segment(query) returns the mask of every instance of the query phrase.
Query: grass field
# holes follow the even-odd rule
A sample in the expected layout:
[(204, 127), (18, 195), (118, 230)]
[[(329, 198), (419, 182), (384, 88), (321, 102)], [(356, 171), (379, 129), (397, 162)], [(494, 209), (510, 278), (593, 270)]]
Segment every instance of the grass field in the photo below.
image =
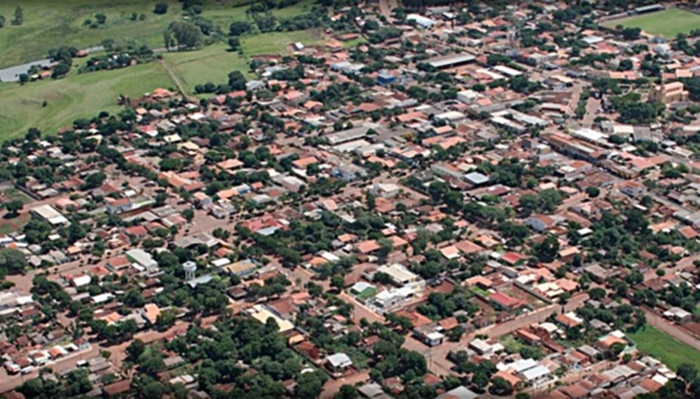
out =
[(215, 44), (198, 51), (189, 51), (164, 54), (164, 58), (173, 69), (189, 93), (193, 92), (195, 86), (209, 82), (216, 84), (225, 83), (230, 72), (237, 70), (242, 72), (249, 78), (253, 77), (249, 69), (249, 62), (248, 57), (260, 54), (287, 54), (289, 45), (296, 42), (301, 42), (306, 45), (318, 44), (321, 40), (321, 36), (314, 31), (276, 32), (245, 36), (241, 39), (241, 45), (244, 55), (242, 56), (237, 52), (228, 51), (228, 46), (223, 44)]
[(312, 45), (321, 43), (321, 34), (316, 30), (308, 30), (306, 31), (280, 32), (272, 32), (263, 34), (247, 36), (243, 36), (241, 40), (242, 47), (246, 56), (251, 56), (257, 54), (286, 54), (288, 45), (299, 41), (305, 45)]
[[(163, 47), (162, 32), (167, 25), (181, 14), (181, 5), (175, 0), (166, 0), (170, 5), (168, 13), (164, 15), (157, 15), (152, 12), (154, 5), (163, 0), (63, 0), (54, 2), (43, 0), (24, 0), (20, 2), (0, 2), (0, 14), (6, 17), (7, 22), (4, 28), (0, 29), (0, 48), (4, 54), (0, 61), (0, 66), (10, 66), (46, 57), (48, 49), (66, 45), (84, 48), (98, 45), (104, 39), (124, 40), (131, 39), (156, 47)], [(108, 17), (106, 23), (95, 30), (83, 24), (86, 19), (93, 19), (96, 13), (102, 13)], [(13, 26), (9, 23), (14, 14), (14, 8), (19, 3), (24, 10), (24, 23), (20, 26)], [(146, 14), (145, 21), (131, 21), (131, 13)]]
[[(74, 120), (84, 117), (92, 117), (103, 110), (114, 113), (121, 109), (115, 102), (119, 94), (135, 97), (159, 87), (169, 88), (175, 86), (166, 70), (158, 62), (111, 71), (105, 71), (82, 74), (73, 74), (61, 80), (50, 80), (35, 82), (22, 86), (15, 83), (0, 83), (0, 138), (7, 139), (23, 135), (29, 127), (37, 127), (47, 134), (54, 134), (58, 128), (71, 125)], [(46, 106), (41, 105), (46, 101)]]
[[(3, 52), (0, 67), (9, 66), (46, 57), (48, 50), (63, 45), (84, 48), (100, 44), (103, 39), (113, 39), (122, 42), (130, 39), (157, 49), (163, 45), (162, 32), (171, 21), (182, 18), (181, 3), (177, 0), (65, 0), (54, 3), (43, 0), (23, 0), (20, 4), (24, 11), (24, 23), (18, 27), (10, 24), (17, 2), (0, 2), (0, 14), (7, 18), (7, 25), (0, 30), (0, 48)], [(71, 125), (75, 119), (94, 116), (103, 110), (113, 113), (119, 110), (115, 100), (120, 93), (133, 97), (160, 87), (173, 88), (175, 84), (165, 68), (156, 62), (124, 69), (80, 74), (73, 71), (64, 79), (35, 82), (22, 86), (15, 83), (0, 83), (0, 141), (23, 135), (29, 127), (37, 127), (47, 134), (54, 134), (58, 128)], [(225, 44), (215, 44), (197, 51), (164, 54), (164, 59), (188, 92), (192, 93), (196, 85), (211, 82), (217, 84), (225, 82), (230, 71), (240, 70), (250, 78), (249, 57), (258, 54), (287, 54), (289, 45), (296, 42), (312, 45), (321, 42), (322, 36), (319, 30), (292, 32), (276, 32), (245, 36), (241, 38), (242, 55), (237, 52), (229, 52)], [(251, 19), (245, 12), (252, 0), (209, 0), (202, 15), (216, 24), (225, 32), (232, 21)], [(271, 11), (277, 18), (287, 18), (310, 10), (316, 0), (302, 0), (296, 5)], [(93, 19), (96, 13), (105, 13), (108, 21), (94, 30), (82, 24), (87, 19)], [(168, 14), (160, 16), (152, 13), (155, 4), (163, 1), (169, 4)], [(131, 13), (146, 14), (146, 21), (131, 21)], [(76, 58), (76, 66), (85, 61)]]
[(249, 70), (248, 61), (236, 52), (231, 52), (227, 51), (227, 46), (222, 44), (214, 44), (202, 50), (185, 52), (171, 53), (165, 54), (164, 58), (173, 69), (188, 92), (193, 92), (196, 85), (211, 82), (215, 84), (225, 83), (227, 80), (227, 74), (235, 70), (239, 70), (250, 77)]
[(663, 36), (667, 38), (674, 38), (680, 33), (686, 34), (695, 29), (700, 28), (700, 15), (687, 11), (675, 8), (671, 8), (666, 10), (643, 15), (615, 20), (607, 21), (603, 25), (609, 28), (614, 28), (619, 25), (626, 27), (637, 27), (650, 34)]
[[(133, 40), (153, 48), (163, 47), (162, 33), (169, 23), (182, 18), (182, 8), (179, 0), (63, 0), (54, 2), (43, 0), (23, 0), (19, 2), (0, 2), (0, 14), (8, 20), (5, 27), (0, 30), (0, 49), (3, 55), (0, 59), (0, 67), (6, 67), (45, 58), (49, 49), (64, 45), (73, 46), (80, 49), (99, 45), (105, 38), (120, 41)], [(231, 22), (239, 20), (251, 20), (246, 11), (252, 0), (209, 0), (206, 5), (201, 17), (210, 20), (226, 33)], [(282, 9), (275, 9), (270, 12), (276, 17), (282, 19), (310, 11), (315, 0), (301, 0), (299, 3)], [(24, 23), (18, 27), (10, 24), (16, 4), (21, 4), (24, 15)], [(94, 20), (97, 13), (103, 13), (107, 18), (106, 23), (95, 29), (85, 25), (85, 20)], [(154, 4), (167, 1), (170, 10), (164, 15), (153, 14)], [(130, 16), (134, 13), (147, 16), (145, 20), (132, 21)]]
[(689, 363), (700, 369), (700, 352), (690, 346), (678, 341), (661, 331), (651, 326), (647, 325), (643, 330), (632, 334), (627, 335), (636, 345), (641, 352), (648, 354), (662, 361), (668, 366), (676, 370), (679, 364), (684, 363)]

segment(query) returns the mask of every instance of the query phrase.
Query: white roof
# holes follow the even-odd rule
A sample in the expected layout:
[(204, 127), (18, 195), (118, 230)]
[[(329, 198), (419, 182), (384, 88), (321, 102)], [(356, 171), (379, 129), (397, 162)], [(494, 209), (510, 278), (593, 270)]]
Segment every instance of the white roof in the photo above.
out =
[(419, 277), (410, 271), (402, 265), (398, 264), (394, 264), (389, 266), (387, 265), (379, 267), (377, 271), (387, 274), (396, 281), (401, 283), (410, 281)]
[(73, 283), (76, 287), (80, 287), (89, 284), (92, 278), (88, 275), (81, 275), (73, 278)]
[(573, 136), (582, 138), (594, 142), (598, 142), (607, 138), (607, 136), (601, 132), (586, 128), (581, 128), (571, 132)]
[(520, 359), (514, 362), (506, 364), (502, 363), (498, 365), (498, 368), (506, 370), (511, 368), (514, 372), (519, 373), (532, 368), (538, 366), (538, 362), (536, 360), (529, 358), (531, 359)]
[(51, 206), (52, 205), (45, 204), (32, 209), (33, 212), (50, 223), (54, 225), (61, 224), (65, 224), (69, 222), (68, 219)]
[(539, 365), (535, 367), (527, 370), (522, 373), (523, 376), (525, 380), (529, 381), (534, 380), (546, 375), (551, 374), (550, 370), (543, 366)]
[(352, 365), (352, 362), (350, 358), (344, 353), (336, 353), (334, 354), (329, 356), (325, 359), (334, 367), (346, 367)]
[(513, 68), (511, 68), (507, 66), (502, 65), (498, 65), (498, 66), (493, 67), (493, 69), (504, 74), (508, 75), (512, 77), (515, 76), (519, 76), (523, 74), (522, 72)]

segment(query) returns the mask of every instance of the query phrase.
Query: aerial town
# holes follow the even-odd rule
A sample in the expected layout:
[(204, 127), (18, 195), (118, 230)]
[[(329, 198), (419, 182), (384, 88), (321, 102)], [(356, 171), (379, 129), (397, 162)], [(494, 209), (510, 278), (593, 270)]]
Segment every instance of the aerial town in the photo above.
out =
[[(3, 142), (0, 151), (0, 397), (11, 398), (253, 398), (626, 399), (700, 398), (700, 10), (693, 1), (674, 3), (606, 0), (511, 2), (404, 0), (402, 4), (383, 1), (322, 2), (323, 42), (286, 42), (286, 53), (250, 55), (250, 71), (229, 70), (227, 82), (199, 82), (196, 95), (174, 87), (161, 87), (138, 96), (121, 96), (119, 111), (98, 113), (53, 132), (33, 128)], [(60, 64), (37, 75), (56, 73)]]

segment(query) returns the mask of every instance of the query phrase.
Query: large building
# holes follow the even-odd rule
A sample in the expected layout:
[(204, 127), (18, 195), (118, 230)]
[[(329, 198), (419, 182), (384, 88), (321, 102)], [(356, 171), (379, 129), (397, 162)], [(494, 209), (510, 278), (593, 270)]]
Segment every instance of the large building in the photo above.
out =
[(649, 95), (649, 99), (652, 101), (662, 103), (666, 105), (687, 100), (689, 95), (689, 91), (686, 91), (682, 82), (673, 82), (654, 86)]

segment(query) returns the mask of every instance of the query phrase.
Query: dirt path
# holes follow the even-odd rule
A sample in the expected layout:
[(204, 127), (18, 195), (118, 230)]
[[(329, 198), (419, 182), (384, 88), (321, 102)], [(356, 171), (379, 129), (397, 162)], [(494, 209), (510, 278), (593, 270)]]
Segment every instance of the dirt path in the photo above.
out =
[(179, 78), (168, 63), (164, 59), (160, 59), (160, 63), (163, 67), (169, 74), (171, 78), (176, 85), (181, 94), (186, 97), (190, 101), (197, 102), (197, 99), (188, 95), (188, 94)]

